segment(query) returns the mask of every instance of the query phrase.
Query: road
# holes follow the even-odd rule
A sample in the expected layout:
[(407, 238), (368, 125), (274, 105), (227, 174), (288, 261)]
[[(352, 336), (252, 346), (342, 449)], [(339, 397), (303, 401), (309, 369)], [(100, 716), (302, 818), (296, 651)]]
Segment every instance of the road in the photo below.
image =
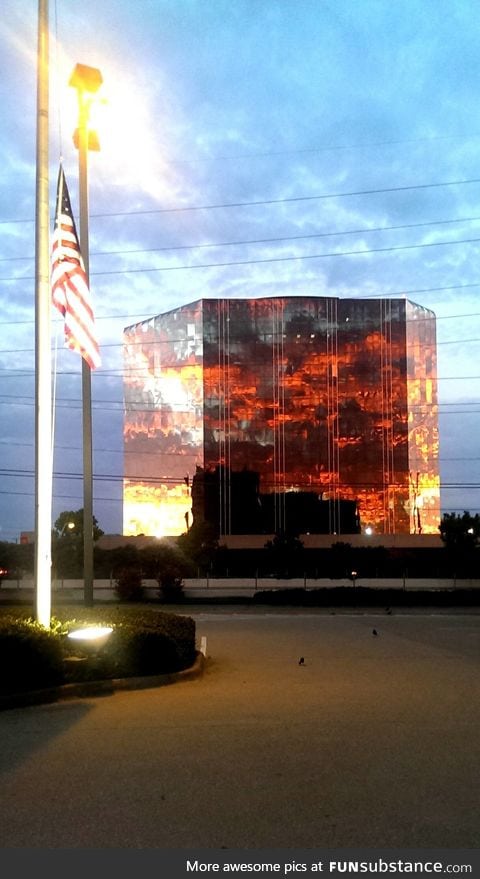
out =
[(479, 833), (480, 701), (479, 697), (480, 615), (357, 615), (318, 613), (232, 612), (219, 610), (215, 613), (195, 611), (198, 638), (207, 637), (207, 662), (204, 676), (181, 684), (1, 712), (0, 847), (5, 848), (257, 849), (262, 848), (478, 848)]

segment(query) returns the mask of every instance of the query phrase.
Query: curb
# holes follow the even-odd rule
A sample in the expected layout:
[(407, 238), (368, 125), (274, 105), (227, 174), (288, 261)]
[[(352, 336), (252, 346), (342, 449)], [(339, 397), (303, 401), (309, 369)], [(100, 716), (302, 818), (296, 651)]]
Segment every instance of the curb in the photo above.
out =
[(197, 651), (195, 660), (192, 666), (177, 672), (155, 675), (93, 681), (65, 684), (61, 686), (13, 694), (8, 696), (0, 697), (0, 711), (16, 708), (52, 703), (73, 698), (107, 695), (111, 695), (115, 692), (159, 687), (175, 683), (179, 683), (199, 677), (203, 674), (206, 658), (202, 652)]

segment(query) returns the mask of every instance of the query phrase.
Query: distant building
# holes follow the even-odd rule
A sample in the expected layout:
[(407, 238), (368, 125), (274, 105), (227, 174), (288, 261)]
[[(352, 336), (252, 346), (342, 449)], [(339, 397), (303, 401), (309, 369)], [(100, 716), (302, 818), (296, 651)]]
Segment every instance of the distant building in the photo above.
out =
[(20, 544), (24, 545), (31, 544), (35, 543), (35, 531), (21, 531), (20, 534)]
[(278, 297), (258, 299), (202, 299), (127, 328), (124, 333), (125, 377), (125, 417), (124, 534), (165, 535), (181, 534), (192, 522), (192, 489), (201, 474), (204, 485), (216, 483), (214, 504), (204, 491), (203, 508), (196, 499), (193, 516), (211, 521), (220, 535), (263, 532), (264, 520), (246, 512), (246, 497), (268, 512), (269, 531), (294, 530), (301, 522), (309, 532), (350, 533), (369, 527), (379, 534), (438, 533), (440, 518), (435, 316), (431, 311), (404, 299), (339, 299), (331, 297)]
[[(277, 510), (282, 508), (284, 516), (284, 527), (298, 533), (329, 534), (331, 513), (331, 503), (322, 499), (318, 491), (300, 491), (295, 489), (277, 492), (260, 492), (260, 474), (246, 469), (226, 473), (222, 466), (206, 470), (198, 467), (192, 481), (191, 494), (193, 522), (205, 522), (215, 527), (219, 534), (222, 508), (222, 486), (229, 485), (230, 534), (274, 534), (277, 529)], [(336, 506), (338, 533), (359, 534), (360, 526), (356, 502), (351, 500), (338, 500)]]

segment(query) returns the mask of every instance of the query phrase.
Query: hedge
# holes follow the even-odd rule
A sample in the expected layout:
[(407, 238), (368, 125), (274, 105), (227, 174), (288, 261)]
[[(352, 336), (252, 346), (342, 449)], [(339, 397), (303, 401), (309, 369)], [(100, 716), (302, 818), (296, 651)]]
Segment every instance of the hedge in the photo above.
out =
[[(74, 616), (71, 608), (62, 607), (52, 619), (49, 631), (21, 612), (17, 615), (0, 613), (0, 695), (46, 688), (69, 682), (168, 673), (189, 667), (195, 659), (195, 621), (191, 618), (158, 611), (114, 608), (107, 613), (96, 608), (84, 609)], [(92, 642), (84, 643), (68, 638), (68, 632), (76, 628), (86, 627), (93, 624), (112, 627), (113, 631), (101, 648), (97, 649)]]
[(0, 694), (5, 695), (58, 685), (64, 682), (64, 652), (61, 640), (55, 632), (50, 632), (33, 621), (18, 619), (12, 616), (0, 617)]

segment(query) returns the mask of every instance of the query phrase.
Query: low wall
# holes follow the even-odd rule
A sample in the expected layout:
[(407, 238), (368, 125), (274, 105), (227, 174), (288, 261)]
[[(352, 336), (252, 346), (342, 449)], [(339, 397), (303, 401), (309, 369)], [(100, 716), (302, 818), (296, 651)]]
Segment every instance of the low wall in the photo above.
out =
[[(400, 578), (386, 578), (358, 579), (354, 585), (350, 579), (334, 579), (294, 578), (286, 580), (278, 580), (274, 578), (253, 578), (249, 579), (239, 578), (197, 578), (184, 580), (184, 591), (187, 596), (206, 595), (249, 596), (259, 591), (297, 588), (318, 589), (348, 588), (353, 591), (357, 588), (386, 589), (393, 589), (409, 591), (422, 591), (474, 589), (480, 589), (480, 580), (476, 579)], [(67, 596), (83, 592), (83, 580), (66, 579), (52, 581), (52, 593)], [(4, 580), (0, 585), (0, 595), (7, 597), (9, 593), (33, 591), (34, 583), (32, 578), (19, 580)], [(96, 596), (105, 600), (116, 598), (113, 579), (98, 579), (93, 582)], [(155, 596), (158, 591), (158, 583), (154, 580), (143, 580), (147, 595)]]
[(185, 580), (185, 586), (187, 590), (207, 589), (211, 591), (242, 590), (251, 592), (276, 589), (290, 589), (294, 588), (319, 589), (348, 588), (353, 590), (357, 588), (384, 589), (419, 590), (463, 589), (480, 588), (480, 580), (474, 579), (462, 580), (430, 578), (359, 578), (354, 585), (350, 579), (310, 578), (306, 577), (284, 580), (273, 578), (254, 578), (250, 579), (232, 578), (224, 579), (204, 578)]

